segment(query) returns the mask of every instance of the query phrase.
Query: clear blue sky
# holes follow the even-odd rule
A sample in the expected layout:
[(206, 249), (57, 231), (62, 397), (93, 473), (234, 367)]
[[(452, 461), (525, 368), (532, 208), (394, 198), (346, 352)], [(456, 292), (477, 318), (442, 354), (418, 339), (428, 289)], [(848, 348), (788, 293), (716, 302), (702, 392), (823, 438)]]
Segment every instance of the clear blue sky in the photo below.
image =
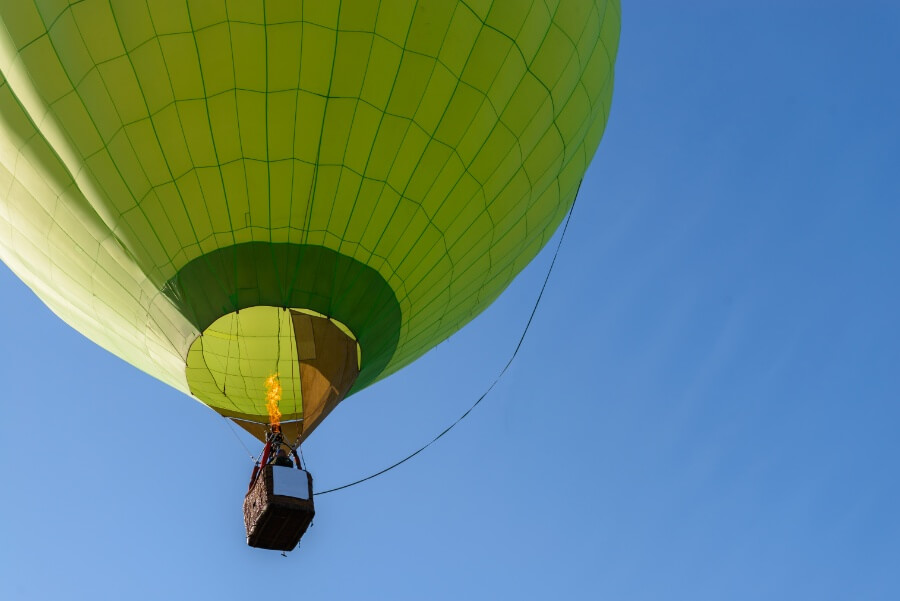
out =
[[(411, 462), (369, 483), (318, 499), (316, 523), (289, 558), (245, 547), (240, 506), (251, 464), (234, 435), (215, 414), (98, 348), (59, 321), (5, 268), (0, 265), (3, 488), (0, 494), (0, 599), (247, 599), (271, 594), (280, 598), (428, 600), (526, 599), (705, 600), (895, 600), (900, 598), (900, 276), (900, 91), (898, 80), (900, 5), (896, 2), (625, 2), (613, 111), (605, 139), (586, 178), (555, 273), (519, 358), (493, 395), (446, 438)], [(379, 469), (425, 442), (468, 407), (505, 363), (524, 324), (551, 256), (547, 248), (487, 313), (414, 365), (343, 403), (305, 446), (318, 487), (330, 487)]]

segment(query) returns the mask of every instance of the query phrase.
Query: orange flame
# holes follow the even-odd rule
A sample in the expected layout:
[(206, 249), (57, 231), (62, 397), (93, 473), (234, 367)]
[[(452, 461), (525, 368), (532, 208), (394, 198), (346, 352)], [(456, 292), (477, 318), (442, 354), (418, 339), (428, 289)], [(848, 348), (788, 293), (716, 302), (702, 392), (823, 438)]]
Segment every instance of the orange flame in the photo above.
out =
[(282, 396), (282, 388), (280, 384), (279, 375), (277, 371), (267, 378), (265, 382), (266, 390), (266, 406), (270, 420), (270, 425), (274, 427), (280, 426), (280, 422), (282, 414), (279, 408), (279, 402)]

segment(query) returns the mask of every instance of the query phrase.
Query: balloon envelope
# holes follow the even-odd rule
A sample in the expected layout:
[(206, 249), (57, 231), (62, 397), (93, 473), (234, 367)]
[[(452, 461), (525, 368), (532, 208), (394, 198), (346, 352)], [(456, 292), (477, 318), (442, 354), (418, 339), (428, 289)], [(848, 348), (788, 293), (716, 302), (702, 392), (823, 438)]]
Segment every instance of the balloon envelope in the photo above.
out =
[(284, 417), (304, 436), (343, 398), (408, 364), (469, 321), (495, 299), (550, 238), (570, 205), (600, 140), (609, 111), (620, 18), (618, 1), (567, 0), (560, 2), (349, 1), (281, 2), (86, 0), (73, 4), (23, 0), (0, 7), (0, 257), (62, 319), (123, 359), (229, 416), (250, 424), (267, 422), (265, 377), (277, 371), (282, 379)]

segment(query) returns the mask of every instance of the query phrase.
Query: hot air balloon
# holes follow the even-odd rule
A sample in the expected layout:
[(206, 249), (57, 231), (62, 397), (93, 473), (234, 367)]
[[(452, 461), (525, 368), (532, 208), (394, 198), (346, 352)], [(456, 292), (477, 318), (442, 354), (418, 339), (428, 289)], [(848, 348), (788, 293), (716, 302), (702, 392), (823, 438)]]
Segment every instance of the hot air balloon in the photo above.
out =
[[(601, 138), (610, 108), (620, 17), (618, 0), (496, 1), (83, 0), (76, 2), (18, 0), (0, 5), (0, 257), (59, 317), (98, 344), (266, 440), (274, 420), (295, 449), (344, 398), (399, 370), (459, 329), (490, 304), (548, 241), (567, 211)], [(277, 373), (277, 417), (266, 406), (266, 381)]]

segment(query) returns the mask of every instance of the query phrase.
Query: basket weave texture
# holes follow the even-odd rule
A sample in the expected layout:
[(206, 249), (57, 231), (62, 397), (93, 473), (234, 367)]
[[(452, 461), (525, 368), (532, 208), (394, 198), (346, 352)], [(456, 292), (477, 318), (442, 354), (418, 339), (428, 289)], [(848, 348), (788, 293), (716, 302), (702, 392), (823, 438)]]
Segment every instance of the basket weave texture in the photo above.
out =
[(309, 526), (315, 514), (313, 499), (312, 476), (306, 471), (309, 488), (309, 500), (274, 494), (273, 466), (268, 465), (261, 472), (258, 478), (245, 497), (243, 505), (244, 518), (248, 545), (259, 548), (289, 551), (295, 547)]

